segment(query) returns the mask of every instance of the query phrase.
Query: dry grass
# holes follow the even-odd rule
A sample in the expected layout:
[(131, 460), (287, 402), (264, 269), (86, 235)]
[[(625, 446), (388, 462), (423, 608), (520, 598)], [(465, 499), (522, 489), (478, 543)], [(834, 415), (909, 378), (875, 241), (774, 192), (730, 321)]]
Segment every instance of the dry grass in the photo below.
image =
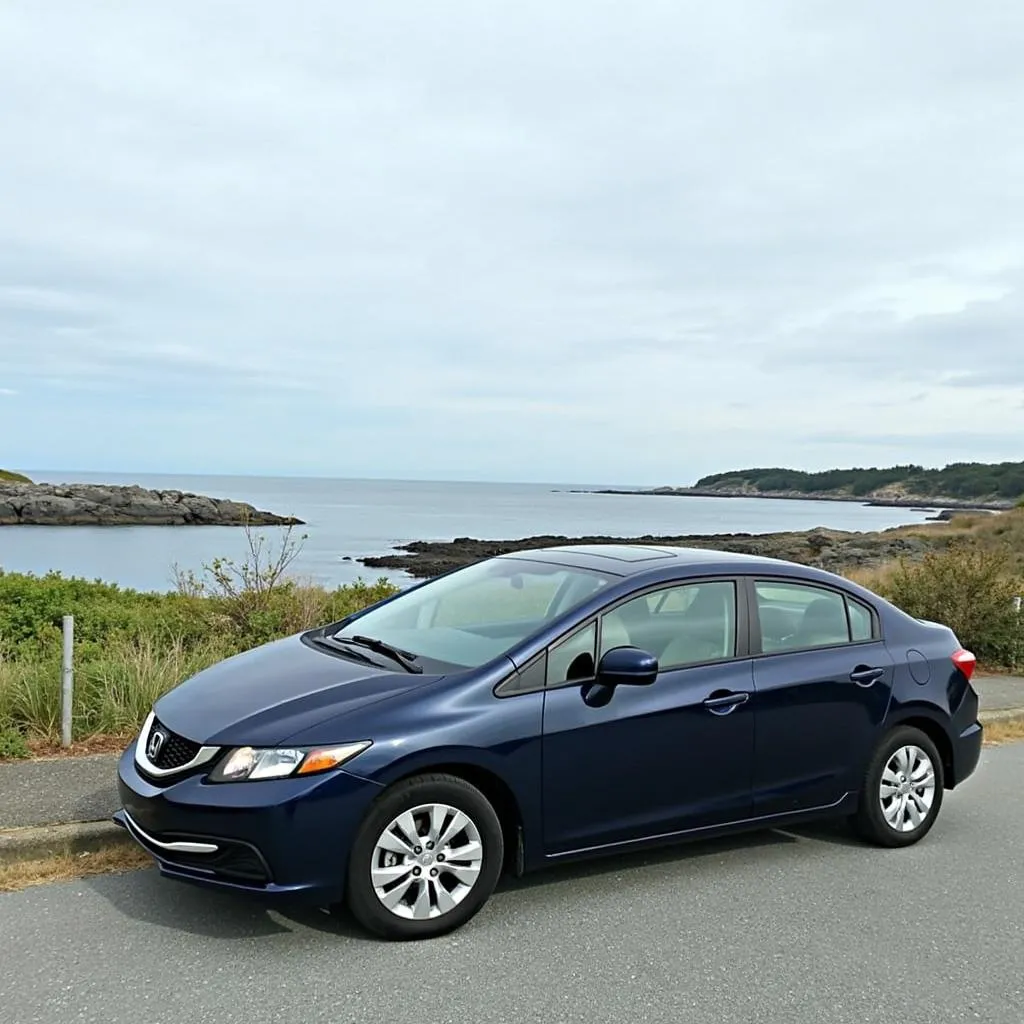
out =
[[(68, 748), (61, 747), (57, 741), (51, 738), (39, 737), (28, 740), (27, 745), (32, 757), (38, 759), (52, 759), (68, 757), (80, 757), (104, 754), (121, 754), (133, 740), (135, 732), (119, 734), (99, 734), (74, 741)], [(0, 764), (4, 759), (0, 758)]]
[(1019, 572), (1024, 570), (1024, 507), (1019, 507), (997, 514), (982, 513), (958, 515), (948, 522), (932, 522), (898, 527), (885, 533), (900, 536), (914, 535), (940, 541), (971, 540), (983, 549), (997, 550), (1008, 555), (1010, 564), (1008, 568)]
[(0, 865), (0, 892), (12, 892), (32, 886), (76, 879), (94, 875), (136, 870), (151, 866), (154, 860), (140, 848), (134, 845), (120, 845), (105, 848), (95, 852), (65, 853), (38, 860), (26, 861)]
[(1010, 742), (1024, 740), (1024, 716), (987, 722), (984, 727), (984, 746), (997, 746)]

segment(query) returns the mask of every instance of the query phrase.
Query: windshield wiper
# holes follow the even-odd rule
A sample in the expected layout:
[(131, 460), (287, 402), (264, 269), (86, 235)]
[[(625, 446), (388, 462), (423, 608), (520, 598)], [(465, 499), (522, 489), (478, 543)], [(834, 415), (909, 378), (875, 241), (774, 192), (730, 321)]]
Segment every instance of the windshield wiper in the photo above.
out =
[[(312, 638), (312, 642), (327, 647), (335, 647), (346, 642), (342, 639), (329, 635), (324, 635)], [(369, 657), (361, 651), (345, 649), (343, 653), (347, 656), (358, 660), (364, 663), (379, 667), (378, 663), (373, 659)]]
[(397, 648), (379, 639), (358, 635), (350, 637), (345, 637), (334, 635), (331, 639), (338, 643), (349, 644), (365, 648), (386, 656), (397, 662), (407, 671), (411, 673), (423, 673), (423, 668), (416, 661), (416, 656), (411, 653)]

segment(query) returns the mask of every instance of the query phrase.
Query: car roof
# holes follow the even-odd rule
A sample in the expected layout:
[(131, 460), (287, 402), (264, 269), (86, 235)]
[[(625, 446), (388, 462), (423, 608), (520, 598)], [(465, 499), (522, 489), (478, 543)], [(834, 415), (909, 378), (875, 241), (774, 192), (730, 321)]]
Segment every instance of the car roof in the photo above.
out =
[(567, 544), (510, 552), (497, 557), (509, 559), (526, 559), (595, 570), (619, 576), (630, 576), (671, 567), (719, 568), (723, 571), (736, 570), (742, 567), (749, 571), (762, 567), (766, 569), (796, 564), (766, 557), (707, 548), (637, 544), (595, 543), (591, 544)]

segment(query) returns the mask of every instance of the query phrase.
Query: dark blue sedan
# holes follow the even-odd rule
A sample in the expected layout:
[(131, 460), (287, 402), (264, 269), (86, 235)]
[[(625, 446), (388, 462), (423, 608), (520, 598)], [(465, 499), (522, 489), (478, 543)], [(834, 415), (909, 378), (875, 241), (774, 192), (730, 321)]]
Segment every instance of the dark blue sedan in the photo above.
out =
[(419, 584), (342, 621), (249, 651), (205, 670), (161, 698), (119, 765), (120, 822), (157, 861), (164, 876), (220, 888), (347, 908), (363, 926), (387, 938), (425, 938), (459, 927), (483, 907), (503, 872), (519, 874), (565, 860), (827, 817), (846, 819), (869, 842), (895, 848), (918, 842), (934, 824), (945, 792), (963, 782), (977, 767), (982, 741), (971, 656), (946, 626), (915, 620), (865, 589), (833, 574), (785, 562), (709, 551), (636, 546), (566, 546), (499, 556)]

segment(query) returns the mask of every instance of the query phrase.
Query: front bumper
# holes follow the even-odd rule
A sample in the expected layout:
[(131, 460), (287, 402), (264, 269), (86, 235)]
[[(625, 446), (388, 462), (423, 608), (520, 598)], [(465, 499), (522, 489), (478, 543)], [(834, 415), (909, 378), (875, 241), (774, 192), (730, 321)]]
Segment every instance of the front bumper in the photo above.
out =
[(321, 776), (242, 783), (208, 783), (205, 773), (188, 775), (179, 781), (156, 785), (140, 774), (134, 761), (134, 743), (121, 757), (118, 768), (118, 789), (122, 808), (113, 817), (156, 861), (162, 875), (191, 883), (271, 897), (287, 897), (324, 906), (341, 900), (350, 846), (361, 819), (381, 788), (376, 784), (339, 770)]

